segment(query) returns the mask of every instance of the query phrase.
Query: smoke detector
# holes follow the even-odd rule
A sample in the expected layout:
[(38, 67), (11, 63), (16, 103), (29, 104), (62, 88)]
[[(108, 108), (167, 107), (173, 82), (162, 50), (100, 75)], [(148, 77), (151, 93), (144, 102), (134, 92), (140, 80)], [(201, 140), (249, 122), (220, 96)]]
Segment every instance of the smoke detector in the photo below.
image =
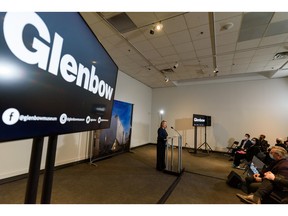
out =
[(275, 54), (273, 58), (273, 60), (279, 59), (283, 59), (288, 58), (288, 51), (283, 51), (285, 52), (280, 52)]

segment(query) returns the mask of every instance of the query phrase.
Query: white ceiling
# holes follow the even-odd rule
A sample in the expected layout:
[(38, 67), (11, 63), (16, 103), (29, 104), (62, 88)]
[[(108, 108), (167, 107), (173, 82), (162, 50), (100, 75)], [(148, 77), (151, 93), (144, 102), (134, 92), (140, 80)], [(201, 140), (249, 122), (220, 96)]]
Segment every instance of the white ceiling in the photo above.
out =
[[(216, 82), (228, 82), (240, 80), (269, 79), (288, 76), (288, 56), (282, 59), (273, 59), (276, 53), (288, 51), (288, 12), (255, 12), (251, 13), (233, 12), (191, 12), (187, 13), (181, 12), (128, 12), (124, 14), (120, 12), (81, 12), (82, 16), (115, 62), (121, 71), (152, 88), (187, 85)], [(108, 20), (114, 19), (116, 15), (127, 15), (136, 26), (133, 30), (118, 31)], [(163, 30), (152, 35), (149, 31), (160, 21), (163, 25)], [(228, 23), (233, 24), (232, 28), (225, 30), (223, 26)], [(160, 72), (164, 69), (172, 69), (172, 72)], [(125, 27), (124, 23), (117, 20), (121, 27)], [(170, 78), (169, 82), (164, 81), (165, 76)], [(180, 65), (176, 68), (172, 68), (176, 63)], [(215, 67), (220, 72), (214, 73)]]

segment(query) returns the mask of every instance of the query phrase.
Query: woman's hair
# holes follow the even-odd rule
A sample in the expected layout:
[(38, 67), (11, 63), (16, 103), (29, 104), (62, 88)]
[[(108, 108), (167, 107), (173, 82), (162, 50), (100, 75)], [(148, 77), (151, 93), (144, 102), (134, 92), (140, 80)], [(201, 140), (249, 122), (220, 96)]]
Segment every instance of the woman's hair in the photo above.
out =
[(276, 153), (283, 158), (285, 158), (287, 156), (287, 152), (283, 147), (277, 146), (273, 146), (272, 145), (271, 150), (273, 149), (275, 152)]
[(163, 124), (168, 121), (164, 120), (162, 120), (160, 124), (160, 128), (163, 127)]

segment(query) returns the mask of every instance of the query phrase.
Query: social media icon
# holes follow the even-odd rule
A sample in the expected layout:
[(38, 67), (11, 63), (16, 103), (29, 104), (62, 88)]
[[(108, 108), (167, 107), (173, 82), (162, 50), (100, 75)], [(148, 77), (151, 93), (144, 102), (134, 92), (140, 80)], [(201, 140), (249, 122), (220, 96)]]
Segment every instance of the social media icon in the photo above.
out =
[(13, 108), (8, 108), (10, 109), (5, 110), (3, 114), (2, 115), (2, 121), (7, 125), (13, 125), (18, 122), (20, 115), (19, 111), (17, 109)]
[(64, 112), (60, 117), (60, 122), (61, 124), (65, 124), (67, 120), (67, 116)]
[(89, 124), (91, 119), (90, 116), (87, 116), (86, 119), (86, 123)]

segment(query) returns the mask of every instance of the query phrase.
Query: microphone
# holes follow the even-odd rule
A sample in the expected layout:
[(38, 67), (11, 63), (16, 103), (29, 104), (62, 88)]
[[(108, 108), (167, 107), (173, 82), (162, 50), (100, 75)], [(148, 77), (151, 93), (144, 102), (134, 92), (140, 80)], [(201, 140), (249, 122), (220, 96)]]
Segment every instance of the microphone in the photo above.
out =
[(171, 129), (175, 130), (179, 135), (180, 137), (181, 135), (175, 128), (171, 126)]

